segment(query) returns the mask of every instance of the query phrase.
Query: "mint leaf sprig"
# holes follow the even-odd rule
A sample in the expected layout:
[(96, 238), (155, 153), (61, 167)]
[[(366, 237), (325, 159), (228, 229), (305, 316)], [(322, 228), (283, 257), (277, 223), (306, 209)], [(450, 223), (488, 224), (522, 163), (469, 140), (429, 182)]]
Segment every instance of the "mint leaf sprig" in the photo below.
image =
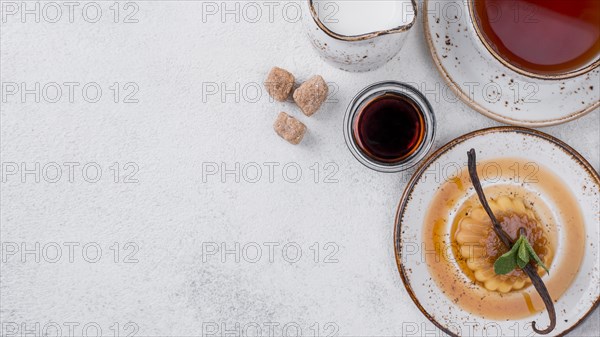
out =
[(549, 270), (544, 264), (536, 253), (525, 235), (525, 228), (519, 228), (520, 236), (515, 242), (512, 247), (511, 250), (499, 257), (494, 264), (494, 270), (496, 274), (501, 275), (507, 274), (514, 270), (517, 266), (522, 269), (530, 262), (531, 258), (549, 274)]

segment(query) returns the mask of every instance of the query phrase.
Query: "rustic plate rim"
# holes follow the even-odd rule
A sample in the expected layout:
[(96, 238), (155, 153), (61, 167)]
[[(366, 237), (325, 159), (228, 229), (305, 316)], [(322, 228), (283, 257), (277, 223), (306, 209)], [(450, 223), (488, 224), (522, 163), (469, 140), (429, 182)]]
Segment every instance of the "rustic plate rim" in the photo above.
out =
[[(536, 137), (541, 138), (554, 144), (567, 153), (583, 168), (584, 168), (593, 179), (596, 185), (600, 186), (600, 175), (580, 153), (564, 142), (555, 137), (538, 130), (517, 126), (499, 126), (476, 130), (462, 135), (453, 139), (429, 155), (419, 166), (412, 176), (403, 192), (395, 214), (393, 239), (396, 264), (403, 284), (411, 299), (425, 317), (438, 328), (449, 335), (455, 337), (460, 337), (436, 320), (421, 304), (413, 291), (404, 269), (404, 265), (402, 262), (400, 238), (401, 228), (401, 220), (407, 203), (412, 193), (414, 187), (423, 173), (432, 162), (451, 149), (469, 139), (488, 134), (502, 132), (517, 132)], [(573, 330), (589, 317), (600, 304), (600, 295), (598, 295), (590, 309), (576, 322), (567, 329), (555, 336), (559, 337), (565, 335)]]
[[(593, 104), (589, 105), (583, 109), (571, 113), (567, 116), (554, 119), (535, 121), (530, 121), (522, 120), (506, 117), (485, 108), (480, 105), (468, 97), (454, 81), (442, 64), (438, 54), (435, 49), (429, 25), (428, 5), (431, 0), (424, 0), (423, 5), (423, 23), (425, 36), (430, 54), (438, 71), (446, 83), (454, 93), (458, 96), (461, 101), (471, 108), (487, 117), (500, 122), (516, 126), (527, 127), (544, 127), (562, 124), (582, 117), (600, 107), (600, 100)], [(464, 1), (458, 1), (462, 4)]]

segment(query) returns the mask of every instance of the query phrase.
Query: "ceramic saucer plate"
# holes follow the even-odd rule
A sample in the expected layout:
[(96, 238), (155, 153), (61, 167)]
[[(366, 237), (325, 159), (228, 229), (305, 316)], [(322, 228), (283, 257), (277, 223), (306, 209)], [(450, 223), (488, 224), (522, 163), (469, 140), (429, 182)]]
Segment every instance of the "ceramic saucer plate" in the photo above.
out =
[[(403, 283), (414, 302), (426, 317), (440, 329), (453, 336), (484, 336), (488, 335), (535, 336), (530, 323), (536, 321), (540, 329), (545, 328), (549, 322), (546, 310), (515, 320), (488, 319), (471, 313), (461, 306), (460, 300), (453, 300), (443, 293), (422, 255), (413, 253), (414, 243), (423, 243), (427, 216), (431, 210), (430, 205), (444, 183), (450, 180), (442, 175), (446, 167), (466, 166), (468, 150), (472, 148), (476, 149), (478, 163), (494, 160), (521, 159), (538, 165), (559, 179), (573, 197), (573, 202), (579, 205), (583, 228), (582, 256), (579, 268), (563, 294), (556, 300), (557, 324), (550, 336), (564, 335), (580, 323), (598, 306), (600, 297), (600, 272), (598, 264), (600, 257), (599, 239), (600, 235), (600, 176), (582, 156), (560, 140), (539, 131), (518, 127), (507, 126), (480, 130), (461, 136), (442, 147), (427, 158), (408, 183), (398, 207), (395, 226), (394, 239), (397, 264)], [(499, 183), (520, 186), (544, 198), (544, 192), (540, 192), (540, 184), (523, 182), (523, 180), (506, 179), (499, 182), (481, 178), (484, 189)], [(566, 224), (557, 220), (556, 225), (560, 232), (554, 261), (560, 268), (561, 262), (566, 262), (564, 253)], [(469, 182), (463, 193), (465, 200), (476, 195)], [(458, 212), (447, 214), (447, 223), (451, 223)], [(550, 275), (543, 278), (546, 283), (554, 277), (551, 270)], [(450, 230), (446, 229), (443, 235), (450, 238)], [(549, 200), (550, 209), (559, 212)], [(522, 291), (531, 291), (537, 296), (530, 286)], [(560, 213), (555, 219), (561, 219)]]
[(469, 15), (468, 3), (464, 0), (425, 0), (423, 11), (425, 34), (434, 62), (446, 83), (458, 96), (463, 101), (472, 108), (489, 117), (504, 123), (521, 126), (538, 127), (564, 123), (582, 116), (600, 107), (600, 68), (598, 67), (584, 74), (564, 80), (546, 80), (527, 77), (508, 68), (491, 55), (478, 37)]

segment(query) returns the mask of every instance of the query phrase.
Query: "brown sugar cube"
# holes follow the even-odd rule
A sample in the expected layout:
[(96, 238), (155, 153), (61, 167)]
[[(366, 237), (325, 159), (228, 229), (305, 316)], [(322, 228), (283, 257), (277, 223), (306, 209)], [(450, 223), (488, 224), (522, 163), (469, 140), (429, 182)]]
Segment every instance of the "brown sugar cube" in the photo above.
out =
[(269, 73), (266, 80), (264, 84), (268, 93), (272, 97), (276, 100), (281, 102), (286, 101), (288, 97), (293, 88), (295, 81), (294, 76), (289, 72), (284, 69), (277, 67), (273, 67)]
[(301, 122), (295, 118), (289, 115), (284, 112), (280, 112), (273, 126), (276, 133), (281, 137), (287, 141), (295, 145), (299, 144), (303, 138), (306, 131), (306, 126)]
[(315, 113), (326, 99), (328, 94), (328, 85), (321, 76), (317, 75), (304, 82), (298, 89), (296, 89), (293, 95), (294, 100), (306, 116), (310, 116)]

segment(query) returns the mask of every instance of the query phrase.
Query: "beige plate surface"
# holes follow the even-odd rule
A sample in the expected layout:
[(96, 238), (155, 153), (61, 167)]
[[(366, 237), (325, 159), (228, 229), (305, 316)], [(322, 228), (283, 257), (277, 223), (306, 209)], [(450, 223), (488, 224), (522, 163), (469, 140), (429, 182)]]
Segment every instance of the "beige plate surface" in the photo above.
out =
[(582, 116), (600, 107), (600, 67), (586, 73), (566, 80), (546, 80), (527, 77), (508, 68), (490, 54), (476, 34), (470, 18), (467, 3), (463, 0), (425, 0), (423, 14), (425, 34), (434, 62), (448, 86), (468, 105), (477, 111), (491, 118), (508, 124), (532, 127), (546, 126), (564, 123)]

